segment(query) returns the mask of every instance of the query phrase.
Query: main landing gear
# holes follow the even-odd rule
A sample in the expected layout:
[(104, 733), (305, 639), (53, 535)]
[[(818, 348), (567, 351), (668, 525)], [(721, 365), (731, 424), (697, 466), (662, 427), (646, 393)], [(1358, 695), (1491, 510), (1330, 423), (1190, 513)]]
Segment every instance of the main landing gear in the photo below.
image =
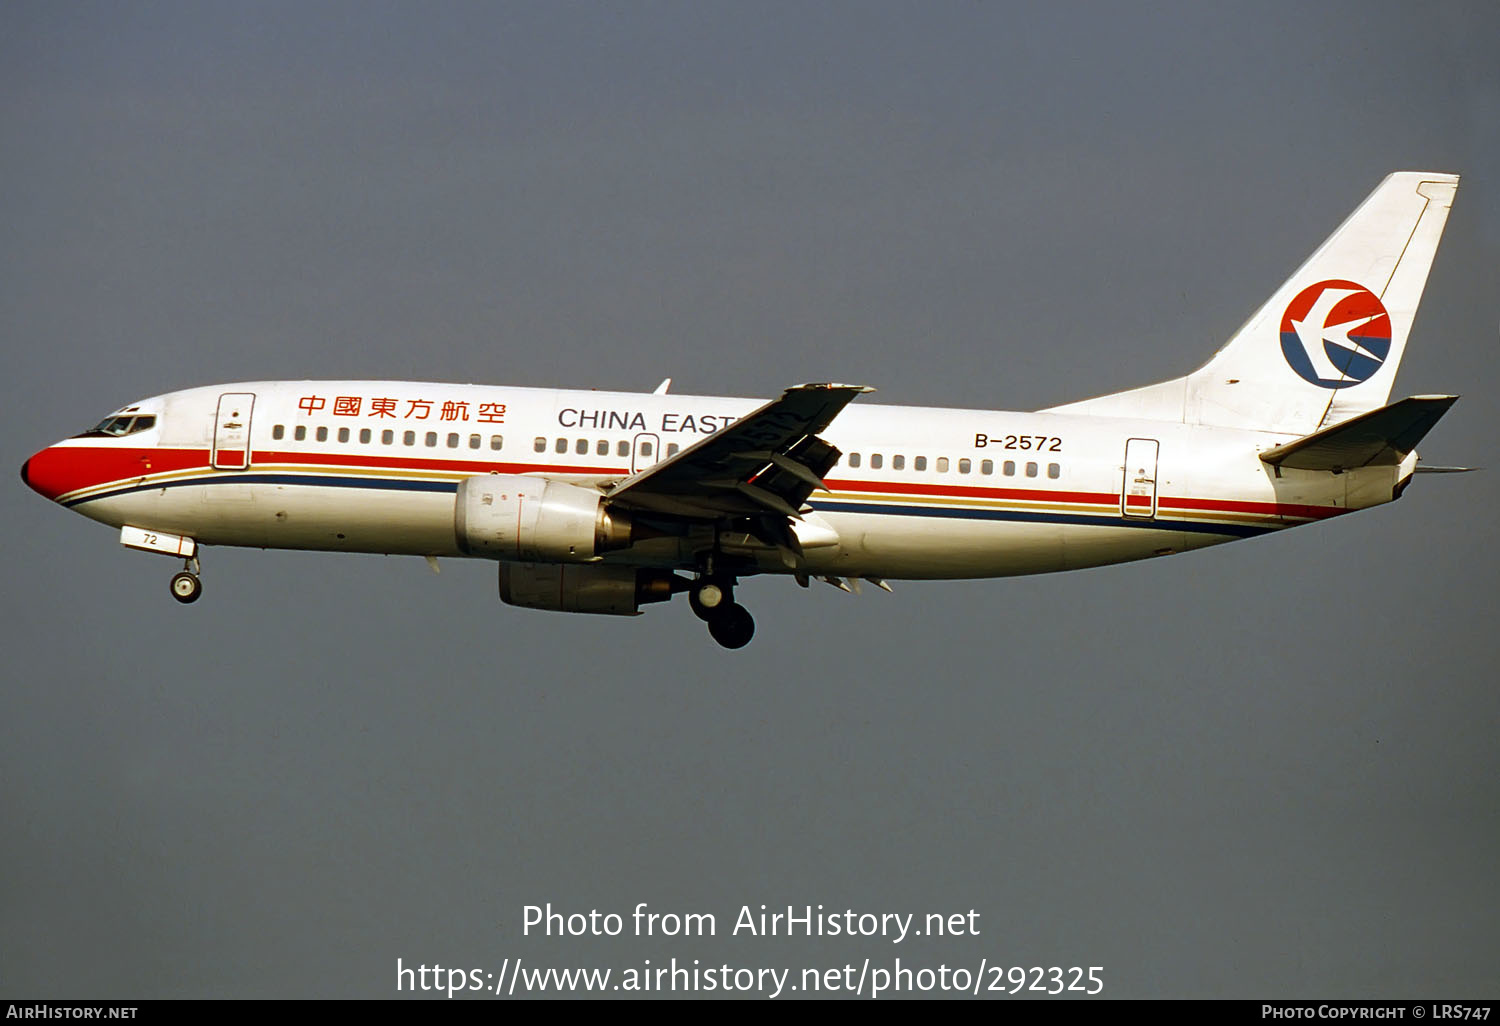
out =
[(734, 578), (705, 574), (694, 581), (689, 590), (689, 604), (694, 614), (707, 623), (710, 634), (717, 643), (726, 648), (737, 649), (746, 646), (753, 637), (755, 629), (753, 617), (744, 607), (733, 601)]
[(184, 569), (173, 576), (170, 582), (171, 595), (180, 603), (188, 604), (197, 601), (202, 593), (202, 585), (198, 573), (202, 568), (195, 557), (186, 561)]

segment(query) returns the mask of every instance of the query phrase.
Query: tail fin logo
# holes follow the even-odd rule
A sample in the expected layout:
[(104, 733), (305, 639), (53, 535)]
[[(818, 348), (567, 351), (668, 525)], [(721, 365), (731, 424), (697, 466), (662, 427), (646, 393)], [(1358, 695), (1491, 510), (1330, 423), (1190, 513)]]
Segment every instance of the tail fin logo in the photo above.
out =
[(1309, 383), (1328, 389), (1346, 388), (1363, 382), (1373, 376), (1383, 364), (1391, 348), (1391, 327), (1388, 313), (1379, 298), (1367, 288), (1351, 281), (1331, 279), (1306, 287), (1289, 303), (1281, 319), (1280, 338), (1283, 354), (1291, 369)]

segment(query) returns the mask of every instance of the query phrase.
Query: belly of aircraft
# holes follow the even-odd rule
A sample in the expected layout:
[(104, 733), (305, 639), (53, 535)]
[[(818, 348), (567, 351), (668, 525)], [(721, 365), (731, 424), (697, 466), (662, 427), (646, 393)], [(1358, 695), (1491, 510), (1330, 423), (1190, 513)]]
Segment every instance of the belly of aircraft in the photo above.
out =
[(932, 518), (907, 515), (827, 513), (844, 542), (837, 549), (807, 553), (812, 572), (900, 579), (959, 579), (1026, 575), (1082, 568), (1147, 558), (1229, 540), (1210, 535), (1190, 535), (1174, 529), (1143, 525), (1072, 524), (1039, 520)]
[(452, 491), (408, 492), (385, 490), (379, 491), (297, 484), (216, 483), (205, 485), (184, 486), (131, 493), (78, 506), (78, 512), (114, 526), (136, 526), (183, 534), (205, 545), (217, 545), (398, 554), (457, 556)]
[[(452, 490), (405, 491), (298, 484), (255, 484), (221, 481), (209, 484), (143, 490), (80, 505), (77, 511), (114, 526), (127, 525), (189, 535), (202, 544), (372, 553), (457, 556)], [(1069, 523), (1016, 513), (1014, 520), (994, 511), (973, 518), (942, 510), (942, 515), (830, 511), (821, 513), (839, 535), (839, 544), (804, 550), (801, 570), (816, 575), (863, 576), (895, 579), (962, 579), (1037, 574), (1102, 565), (1179, 552), (1230, 539), (1210, 534), (1190, 533), (1152, 524)], [(693, 553), (665, 540), (610, 557), (607, 561), (693, 569)], [(796, 573), (772, 550), (756, 561), (761, 573)]]

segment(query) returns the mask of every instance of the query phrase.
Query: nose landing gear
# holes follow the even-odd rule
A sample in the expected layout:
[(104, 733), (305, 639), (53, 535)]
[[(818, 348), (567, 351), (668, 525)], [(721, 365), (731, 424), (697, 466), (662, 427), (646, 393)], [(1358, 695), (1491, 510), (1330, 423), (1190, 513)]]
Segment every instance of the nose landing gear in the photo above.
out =
[(172, 576), (170, 583), (171, 595), (180, 603), (189, 604), (198, 600), (202, 593), (202, 584), (197, 572), (202, 569), (195, 556), (187, 561), (183, 570)]
[(713, 575), (704, 575), (697, 579), (689, 590), (689, 605), (696, 616), (707, 623), (710, 634), (717, 643), (726, 648), (737, 649), (746, 646), (753, 637), (755, 628), (753, 617), (745, 608), (733, 601), (734, 579)]

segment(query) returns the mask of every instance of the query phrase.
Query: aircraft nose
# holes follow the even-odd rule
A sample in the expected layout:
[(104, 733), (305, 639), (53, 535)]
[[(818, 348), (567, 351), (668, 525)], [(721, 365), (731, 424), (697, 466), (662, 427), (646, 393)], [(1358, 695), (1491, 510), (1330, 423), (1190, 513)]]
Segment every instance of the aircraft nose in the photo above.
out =
[(76, 485), (69, 484), (69, 466), (65, 456), (60, 454), (56, 448), (46, 448), (34, 454), (24, 462), (21, 468), (21, 477), (27, 486), (49, 500), (53, 500)]

